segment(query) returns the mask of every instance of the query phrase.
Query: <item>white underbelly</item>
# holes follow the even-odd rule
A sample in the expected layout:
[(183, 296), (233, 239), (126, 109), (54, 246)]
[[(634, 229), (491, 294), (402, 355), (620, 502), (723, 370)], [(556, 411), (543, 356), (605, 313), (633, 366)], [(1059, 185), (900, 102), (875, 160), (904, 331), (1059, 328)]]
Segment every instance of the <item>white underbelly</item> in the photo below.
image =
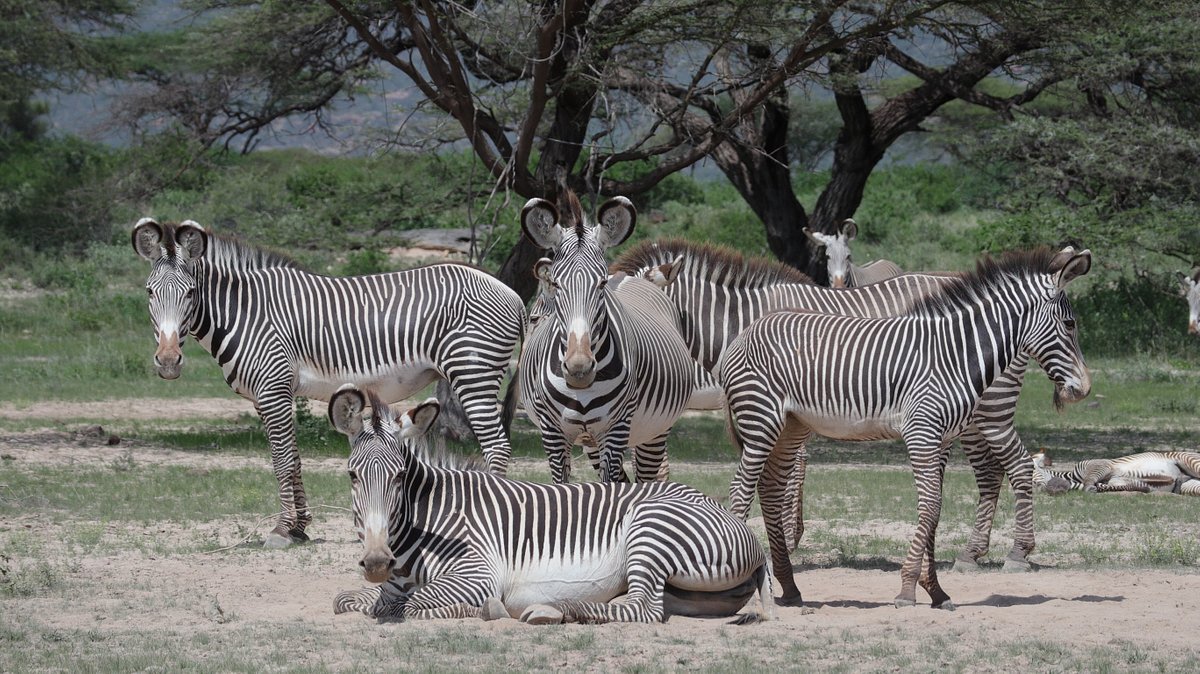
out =
[(892, 417), (832, 416), (806, 414), (801, 416), (802, 421), (813, 429), (815, 433), (829, 438), (845, 440), (874, 440), (891, 439), (901, 437), (898, 420)]
[(626, 592), (627, 588), (625, 570), (624, 548), (585, 559), (553, 558), (542, 560), (534, 560), (522, 568), (511, 570), (502, 587), (502, 600), (510, 613), (517, 615), (531, 604), (550, 603), (572, 599), (584, 601), (605, 602)]
[(395, 402), (415, 394), (438, 378), (437, 372), (430, 363), (415, 362), (389, 366), (368, 372), (349, 372), (325, 373), (306, 365), (301, 365), (298, 372), (297, 395), (320, 400), (328, 400), (344, 384), (351, 383), (374, 390), (384, 401)]
[(1153, 458), (1143, 458), (1124, 466), (1117, 464), (1116, 476), (1143, 477), (1153, 475), (1159, 475), (1177, 478), (1183, 474), (1175, 461), (1164, 457), (1157, 457)]

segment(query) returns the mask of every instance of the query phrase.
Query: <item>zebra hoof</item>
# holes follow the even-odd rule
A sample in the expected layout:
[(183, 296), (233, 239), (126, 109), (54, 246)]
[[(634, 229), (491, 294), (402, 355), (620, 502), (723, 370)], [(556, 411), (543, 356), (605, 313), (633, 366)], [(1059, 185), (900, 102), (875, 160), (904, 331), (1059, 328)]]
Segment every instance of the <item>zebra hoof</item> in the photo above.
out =
[(911, 607), (915, 606), (915, 600), (913, 599), (901, 597), (897, 597), (894, 601), (895, 608), (902, 608)]
[(938, 610), (942, 610), (950, 612), (956, 611), (956, 607), (951, 600), (945, 600), (941, 604), (931, 607)]
[(480, 617), (485, 621), (491, 621), (503, 618), (509, 618), (510, 616), (507, 609), (501, 600), (496, 597), (491, 597), (486, 600), (481, 608)]
[(528, 607), (522, 614), (520, 620), (522, 622), (534, 625), (557, 624), (561, 624), (564, 620), (564, 614), (560, 611), (550, 606), (543, 604), (535, 604)]
[(795, 595), (785, 595), (775, 600), (776, 604), (780, 606), (797, 607), (802, 607), (803, 603), (802, 594), (797, 594)]
[(974, 559), (959, 557), (955, 559), (952, 569), (954, 572), (965, 573), (974, 573), (980, 571), (980, 567), (977, 561)]
[(267, 549), (283, 549), (293, 545), (293, 540), (291, 536), (283, 535), (273, 531), (264, 538), (263, 547)]
[(309, 542), (310, 539), (303, 529), (294, 528), (288, 531), (288, 534), (293, 543), (302, 543)]
[(1010, 573), (1020, 573), (1029, 572), (1033, 570), (1032, 566), (1027, 560), (1005, 559), (1003, 566), (1003, 571)]

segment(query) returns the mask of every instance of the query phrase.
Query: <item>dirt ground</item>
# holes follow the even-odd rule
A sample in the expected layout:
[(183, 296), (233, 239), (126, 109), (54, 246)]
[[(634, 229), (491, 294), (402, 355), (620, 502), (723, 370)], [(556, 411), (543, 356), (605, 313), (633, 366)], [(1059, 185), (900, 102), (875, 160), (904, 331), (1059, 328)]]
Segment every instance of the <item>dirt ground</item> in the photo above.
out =
[[(365, 586), (355, 569), (360, 552), (347, 511), (317, 511), (313, 543), (282, 551), (262, 551), (257, 540), (221, 552), (157, 555), (151, 550), (104, 544), (84, 555), (59, 543), (71, 521), (50, 523), (34, 512), (0, 523), (0, 539), (23, 529), (38, 540), (43, 556), (70, 555), (69, 593), (4, 599), (0, 627), (14, 634), (95, 634), (100, 647), (137, 652), (167, 649), (177, 659), (207, 661), (246, 649), (236, 662), (341, 669), (528, 669), (559, 668), (608, 670), (805, 668), (863, 670), (957, 669), (971, 671), (1011, 670), (1015, 664), (1034, 669), (1087, 669), (1107, 663), (1123, 669), (1184, 669), (1200, 667), (1195, 635), (1200, 634), (1200, 577), (1191, 569), (1041, 569), (1033, 573), (1009, 574), (994, 568), (968, 575), (943, 570), (943, 584), (959, 608), (954, 612), (931, 610), (927, 604), (897, 610), (890, 601), (900, 587), (896, 568), (798, 568), (796, 578), (809, 605), (805, 608), (779, 607), (774, 622), (734, 628), (719, 620), (672, 618), (666, 625), (529, 627), (514, 620), (379, 624), (360, 615), (332, 615), (332, 598), (340, 591)], [(0, 434), (0, 486), (11, 466), (107, 465), (130, 452), (138, 465), (201, 465), (204, 455), (155, 447), (79, 443), (66, 432), (47, 430)], [(207, 534), (222, 545), (237, 544), (239, 531), (266, 532), (247, 515), (183, 527), (162, 521), (110, 523), (104, 537), (191, 541)], [(245, 402), (233, 400), (175, 402), (172, 415), (243, 414)], [(138, 401), (72, 404), (73, 413), (97, 418), (118, 410), (125, 417), (143, 407)], [(58, 414), (49, 408), (0, 406), (0, 418), (45, 418), (51, 427)], [(268, 466), (264, 456), (222, 456), (222, 466)], [(343, 471), (342, 459), (306, 460), (305, 471)], [(1085, 655), (1098, 649), (1108, 658), (1092, 662)], [(393, 659), (363, 661), (364, 652)], [(31, 655), (30, 666), (53, 668)], [(415, 643), (432, 647), (408, 653)]]

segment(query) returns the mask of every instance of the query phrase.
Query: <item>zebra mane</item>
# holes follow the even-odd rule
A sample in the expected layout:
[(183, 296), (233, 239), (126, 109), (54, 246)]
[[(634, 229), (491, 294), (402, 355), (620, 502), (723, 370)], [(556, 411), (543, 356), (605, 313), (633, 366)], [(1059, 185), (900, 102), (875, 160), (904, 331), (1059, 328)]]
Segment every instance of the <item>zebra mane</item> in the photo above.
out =
[(558, 207), (560, 214), (560, 218), (564, 227), (573, 227), (576, 234), (581, 241), (586, 234), (582, 205), (574, 191), (562, 185), (558, 195)]
[(676, 237), (639, 243), (623, 252), (610, 266), (610, 272), (625, 272), (631, 274), (646, 268), (673, 262), (682, 255), (683, 259), (681, 273), (728, 287), (745, 288), (755, 288), (786, 284), (813, 284), (812, 279), (799, 270), (776, 261), (763, 258), (748, 257), (729, 247), (703, 243), (695, 243)]
[[(480, 456), (465, 456), (448, 450), (443, 447), (433, 448), (427, 434), (423, 436), (409, 439), (412, 455), (420, 462), (431, 467), (451, 470), (482, 471), (487, 468)], [(368, 389), (363, 391), (367, 399), (367, 403), (371, 410), (371, 425), (376, 433), (383, 433), (383, 422), (396, 416), (389, 405), (372, 390)]]
[(986, 254), (978, 260), (974, 271), (952, 279), (935, 292), (914, 303), (906, 315), (941, 315), (955, 311), (992, 295), (996, 287), (1008, 279), (1049, 273), (1050, 262), (1061, 252), (1044, 246), (1029, 250), (1004, 252), (997, 258)]
[[(298, 263), (285, 255), (250, 244), (228, 235), (214, 233), (206, 229), (207, 243), (203, 260), (215, 266), (231, 270), (248, 270), (283, 267), (298, 268)], [(176, 246), (175, 235), (178, 223), (163, 223), (163, 243), (169, 255), (174, 255)]]

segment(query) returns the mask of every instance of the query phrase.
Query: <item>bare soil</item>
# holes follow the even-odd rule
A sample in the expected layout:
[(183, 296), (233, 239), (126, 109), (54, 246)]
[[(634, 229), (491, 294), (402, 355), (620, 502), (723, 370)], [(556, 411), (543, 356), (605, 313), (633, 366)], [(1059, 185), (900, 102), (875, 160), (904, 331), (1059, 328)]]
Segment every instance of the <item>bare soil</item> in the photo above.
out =
[[(60, 588), (41, 595), (3, 599), (0, 624), (12, 632), (17, 624), (43, 634), (96, 634), (96, 648), (153, 652), (157, 644), (172, 644), (200, 662), (212, 657), (213, 639), (225, 649), (246, 649), (244, 663), (279, 657), (281, 645), (263, 642), (286, 641), (287, 661), (265, 665), (379, 669), (662, 669), (729, 668), (963, 669), (974, 671), (1087, 668), (1087, 660), (1045, 661), (1045, 657), (1081, 657), (1094, 648), (1128, 660), (1105, 661), (1134, 668), (1196, 668), (1198, 655), (1200, 577), (1191, 570), (1129, 568), (1089, 570), (1044, 567), (1034, 573), (1008, 574), (993, 568), (969, 575), (942, 570), (942, 581), (958, 608), (955, 612), (932, 610), (919, 590), (917, 608), (895, 609), (891, 602), (901, 583), (894, 563), (880, 563), (878, 568), (798, 568), (796, 578), (809, 606), (777, 608), (776, 620), (745, 627), (728, 627), (723, 620), (675, 618), (662, 625), (529, 627), (514, 620), (377, 623), (360, 615), (332, 615), (332, 598), (340, 591), (365, 586), (355, 567), (361, 553), (348, 512), (320, 511), (313, 529), (314, 542), (282, 551), (266, 551), (257, 546), (266, 526), (255, 527), (252, 514), (183, 527), (170, 521), (110, 523), (91, 551), (63, 544), (65, 529), (89, 521), (84, 517), (51, 523), (35, 512), (0, 522), (0, 543), (21, 532), (38, 540), (38, 560), (8, 552), (8, 571), (44, 561), (69, 571)], [(137, 465), (190, 465), (205, 462), (205, 456), (158, 447), (108, 445), (64, 432), (50, 430), (3, 434), (0, 453), (14, 458), (0, 465), (0, 476), (19, 465), (73, 465), (84, 471), (132, 452)], [(243, 414), (245, 402), (179, 401), (171, 414)], [(137, 414), (144, 400), (70, 405), (123, 415)], [(41, 406), (2, 407), (0, 417), (56, 418)], [(200, 537), (228, 550), (162, 555), (153, 549), (186, 548)], [(266, 452), (260, 457), (222, 455), (222, 465), (268, 466)], [(341, 459), (305, 460), (306, 471), (344, 471)], [(396, 657), (386, 662), (363, 658), (382, 649)], [(404, 658), (397, 654), (415, 644), (431, 645)], [(158, 546), (128, 545), (130, 540), (153, 540)], [(246, 530), (254, 534), (250, 543), (237, 545)], [(39, 648), (11, 643), (5, 648)]]

